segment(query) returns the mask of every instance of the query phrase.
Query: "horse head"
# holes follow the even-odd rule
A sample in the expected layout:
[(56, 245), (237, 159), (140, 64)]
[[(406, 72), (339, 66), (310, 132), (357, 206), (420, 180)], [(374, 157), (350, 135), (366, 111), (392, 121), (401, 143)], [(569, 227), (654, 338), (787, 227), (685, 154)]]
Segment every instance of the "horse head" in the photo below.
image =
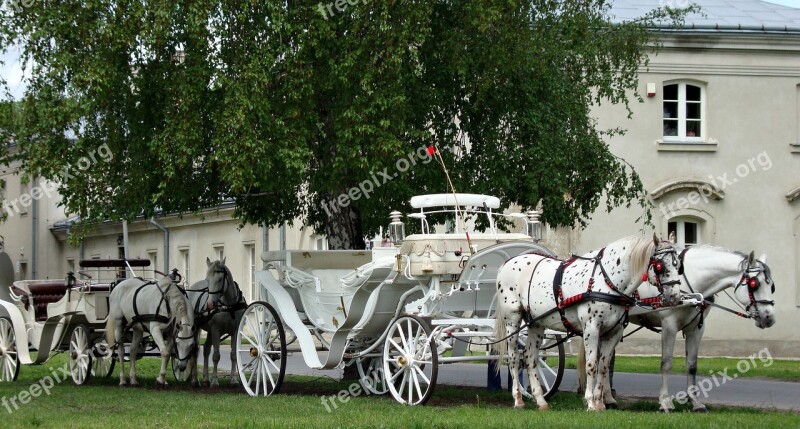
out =
[(654, 233), (653, 237), (652, 250), (645, 273), (641, 278), (657, 288), (661, 295), (662, 303), (667, 306), (675, 305), (679, 302), (681, 293), (680, 289), (681, 281), (681, 265), (680, 260), (672, 242), (668, 241), (661, 241)]
[[(233, 287), (232, 276), (229, 269), (225, 265), (226, 258), (212, 262), (208, 257), (207, 259), (207, 272), (206, 279), (208, 283), (208, 289), (209, 299), (208, 304), (210, 309), (219, 305), (223, 304), (226, 293)], [(235, 303), (227, 302), (229, 305)]]
[(191, 357), (196, 355), (198, 349), (196, 336), (197, 330), (194, 319), (194, 312), (190, 310), (191, 306), (184, 290), (180, 288), (176, 280), (173, 278), (171, 283), (167, 288), (166, 294), (170, 299), (170, 303), (173, 308), (173, 328), (172, 337), (174, 340), (174, 347), (173, 351), (178, 361), (178, 369), (182, 371), (186, 370), (189, 361)]
[(775, 284), (772, 278), (770, 269), (766, 262), (766, 255), (762, 254), (757, 260), (754, 256), (754, 251), (750, 253), (742, 262), (743, 273), (739, 282), (735, 287), (734, 292), (738, 301), (744, 305), (750, 317), (754, 319), (757, 327), (764, 329), (772, 326), (776, 320), (773, 295), (775, 291)]

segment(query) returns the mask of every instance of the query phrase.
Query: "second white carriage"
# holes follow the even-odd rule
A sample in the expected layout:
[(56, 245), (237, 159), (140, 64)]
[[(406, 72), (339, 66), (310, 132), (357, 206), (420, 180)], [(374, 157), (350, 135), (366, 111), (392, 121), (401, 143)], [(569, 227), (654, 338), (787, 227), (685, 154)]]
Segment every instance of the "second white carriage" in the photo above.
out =
[[(495, 223), (500, 201), (492, 196), (469, 194), (438, 194), (413, 197), (410, 205), (418, 211), (408, 216), (420, 222), (420, 233), (405, 237), (400, 213), (393, 212), (390, 228), (391, 246), (364, 251), (303, 251), (295, 250), (264, 252), (262, 258), (267, 264), (267, 270), (257, 273), (263, 300), (250, 304), (242, 319), (238, 333), (238, 368), (242, 384), (250, 395), (269, 395), (279, 390), (284, 378), (288, 353), (300, 352), (308, 367), (319, 369), (356, 365), (364, 388), (374, 394), (389, 393), (399, 402), (416, 405), (425, 403), (433, 393), (440, 364), (470, 361), (496, 361), (501, 357), (491, 353), (496, 273), (507, 259), (526, 252), (552, 253), (527, 234), (498, 232)], [(551, 394), (557, 390), (564, 369), (564, 347), (554, 331), (543, 350), (540, 365), (545, 391)], [(471, 233), (465, 228), (480, 215), (488, 226), (486, 233)], [(509, 215), (524, 220), (528, 232), (537, 227), (538, 214), (534, 212), (529, 216), (521, 214)], [(452, 233), (438, 233), (433, 231), (437, 216), (448, 219)]]

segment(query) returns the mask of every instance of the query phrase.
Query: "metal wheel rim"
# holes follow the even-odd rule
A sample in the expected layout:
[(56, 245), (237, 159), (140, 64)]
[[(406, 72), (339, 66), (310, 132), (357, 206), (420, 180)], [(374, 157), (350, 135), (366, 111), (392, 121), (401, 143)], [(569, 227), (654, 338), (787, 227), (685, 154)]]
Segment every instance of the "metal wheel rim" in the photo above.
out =
[(77, 326), (73, 331), (70, 338), (69, 357), (69, 367), (72, 378), (75, 384), (82, 385), (86, 383), (90, 376), (90, 372), (92, 367), (92, 360), (89, 345), (89, 337), (87, 329), (82, 326)]
[(384, 375), (389, 392), (398, 402), (410, 405), (422, 405), (430, 398), (434, 388), (438, 371), (438, 359), (431, 335), (431, 330), (424, 321), (412, 316), (402, 316), (392, 323), (385, 341), (384, 352)]
[(262, 302), (257, 302), (250, 305), (245, 311), (240, 321), (236, 339), (233, 343), (237, 350), (237, 367), (242, 387), (251, 396), (268, 396), (279, 391), (285, 375), (286, 357), (286, 339), (284, 330), (275, 310), (269, 304)]
[(8, 382), (15, 381), (19, 373), (20, 366), (19, 359), (16, 348), (16, 340), (12, 324), (8, 318), (0, 318), (0, 382)]
[(356, 359), (356, 363), (359, 374), (359, 380), (363, 388), (373, 395), (384, 395), (390, 391), (386, 382), (383, 361), (382, 357), (370, 357)]
[(102, 377), (106, 378), (111, 376), (115, 365), (114, 351), (109, 348), (106, 339), (102, 339), (95, 342), (94, 346), (95, 350), (93, 357), (92, 372), (92, 376)]

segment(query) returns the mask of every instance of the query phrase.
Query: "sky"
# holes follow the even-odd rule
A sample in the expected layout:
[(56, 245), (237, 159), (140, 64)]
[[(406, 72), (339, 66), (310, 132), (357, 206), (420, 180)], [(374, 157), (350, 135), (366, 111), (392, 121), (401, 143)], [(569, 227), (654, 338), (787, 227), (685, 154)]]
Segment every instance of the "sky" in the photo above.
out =
[[(12, 48), (7, 53), (0, 53), (0, 60), (3, 64), (0, 67), (0, 75), (7, 81), (10, 92), (14, 98), (20, 98), (25, 89), (25, 85), (22, 81), (23, 74), (18, 60), (19, 56), (18, 49)], [(800, 0), (761, 0), (763, 1), (796, 8), (800, 8)], [(0, 93), (0, 99), (5, 99), (4, 95)]]

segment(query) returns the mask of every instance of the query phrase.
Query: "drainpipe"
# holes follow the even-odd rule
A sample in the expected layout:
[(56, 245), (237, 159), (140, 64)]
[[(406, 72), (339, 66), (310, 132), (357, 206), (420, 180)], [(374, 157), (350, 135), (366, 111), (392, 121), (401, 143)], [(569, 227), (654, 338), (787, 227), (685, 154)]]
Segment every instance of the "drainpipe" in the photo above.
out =
[(279, 231), (280, 235), (279, 236), (279, 240), (280, 250), (286, 250), (286, 223), (283, 223), (280, 227)]
[(168, 229), (157, 223), (154, 216), (150, 218), (150, 223), (156, 227), (164, 233), (164, 245), (163, 255), (164, 265), (163, 272), (169, 275), (169, 238), (170, 234)]
[[(31, 208), (32, 216), (31, 215), (32, 223), (32, 236), (31, 255), (32, 279), (37, 279), (37, 253), (38, 207), (38, 202), (37, 198), (32, 198), (32, 204)], [(38, 179), (34, 178), (31, 184), (31, 194), (33, 194), (33, 190), (38, 187)]]
[[(263, 226), (262, 229), (262, 234), (263, 250), (264, 252), (269, 251), (269, 229), (267, 226)], [(263, 269), (266, 269), (266, 262), (263, 262)], [(260, 254), (255, 256), (260, 257)]]

